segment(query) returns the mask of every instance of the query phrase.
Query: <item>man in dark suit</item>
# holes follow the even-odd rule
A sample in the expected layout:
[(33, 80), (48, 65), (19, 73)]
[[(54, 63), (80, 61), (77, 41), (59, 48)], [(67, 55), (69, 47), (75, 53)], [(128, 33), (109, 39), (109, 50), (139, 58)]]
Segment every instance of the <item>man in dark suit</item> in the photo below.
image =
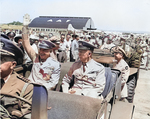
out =
[[(25, 115), (27, 116), (26, 114), (31, 112), (31, 106), (33, 90), (33, 85), (28, 83), (29, 81), (30, 80), (26, 79), (18, 74), (14, 72), (14, 69), (17, 63), (17, 62), (21, 62), (23, 57), (23, 53), (21, 49), (11, 41), (2, 37), (1, 36), (0, 41), (1, 62), (0, 67), (1, 85), (0, 89), (1, 95), (1, 106), (6, 109), (9, 113), (11, 115), (4, 115), (7, 117), (11, 118), (15, 117), (19, 118), (24, 116)], [(4, 95), (2, 94), (10, 94), (8, 95), (18, 96), (28, 101), (29, 103), (21, 101), (22, 100), (11, 99)], [(28, 115), (29, 117), (26, 118), (30, 118), (30, 116)], [(3, 114), (0, 115), (3, 116)]]

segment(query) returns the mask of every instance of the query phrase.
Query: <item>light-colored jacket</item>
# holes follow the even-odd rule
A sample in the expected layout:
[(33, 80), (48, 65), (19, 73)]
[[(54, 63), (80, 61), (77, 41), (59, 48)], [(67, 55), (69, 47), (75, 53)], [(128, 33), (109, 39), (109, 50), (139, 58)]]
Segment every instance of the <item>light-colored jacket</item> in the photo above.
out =
[(80, 60), (74, 63), (70, 69), (68, 73), (68, 74), (65, 75), (62, 82), (63, 92), (68, 93), (68, 90), (70, 82), (74, 79), (74, 84), (72, 88), (72, 89), (76, 91), (76, 93), (74, 94), (89, 96), (89, 97), (98, 98), (101, 93), (103, 92), (105, 85), (106, 80), (105, 77), (105, 70), (104, 66), (99, 63), (98, 63), (92, 59), (90, 61), (86, 63), (85, 70), (85, 72), (83, 72), (83, 66), (81, 61)]
[(115, 67), (114, 65), (114, 69), (117, 69), (121, 71), (121, 84), (123, 88), (121, 92), (121, 97), (123, 98), (124, 97), (128, 97), (128, 94), (127, 87), (126, 83), (128, 79), (130, 71), (130, 69), (128, 65), (124, 60), (125, 59), (121, 59), (118, 64), (117, 63)]

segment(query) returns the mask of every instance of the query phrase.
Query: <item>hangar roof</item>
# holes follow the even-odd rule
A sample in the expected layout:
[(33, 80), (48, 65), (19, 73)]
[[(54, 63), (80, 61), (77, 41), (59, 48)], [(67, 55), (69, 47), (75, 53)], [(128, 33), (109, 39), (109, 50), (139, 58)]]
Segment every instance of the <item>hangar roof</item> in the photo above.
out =
[(74, 27), (72, 28), (79, 29), (83, 29), (83, 27), (87, 27), (90, 28), (90, 24), (94, 29), (94, 24), (92, 23), (92, 19), (89, 17), (66, 17), (50, 16), (40, 16), (36, 18), (32, 20), (32, 21), (29, 25), (29, 27), (33, 27), (48, 28), (54, 28), (67, 29), (69, 24), (70, 24)]

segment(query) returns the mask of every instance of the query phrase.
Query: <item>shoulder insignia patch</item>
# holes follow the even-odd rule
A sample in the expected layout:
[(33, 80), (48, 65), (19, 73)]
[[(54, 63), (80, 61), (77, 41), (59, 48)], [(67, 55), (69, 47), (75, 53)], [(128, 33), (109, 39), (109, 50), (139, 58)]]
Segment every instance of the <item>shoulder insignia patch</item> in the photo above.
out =
[(128, 66), (126, 66), (125, 69), (128, 70)]
[(17, 79), (18, 78), (23, 81), (27, 83), (30, 83), (30, 80), (26, 78), (21, 75), (17, 75)]

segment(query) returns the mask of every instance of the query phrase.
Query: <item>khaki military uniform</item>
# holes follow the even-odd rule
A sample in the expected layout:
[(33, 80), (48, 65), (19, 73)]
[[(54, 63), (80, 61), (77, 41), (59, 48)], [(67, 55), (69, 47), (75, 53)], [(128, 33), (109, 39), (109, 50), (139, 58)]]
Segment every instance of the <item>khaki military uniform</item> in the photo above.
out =
[(121, 71), (121, 84), (122, 88), (121, 95), (122, 98), (127, 97), (128, 97), (128, 94), (127, 87), (126, 83), (128, 79), (130, 71), (130, 69), (128, 65), (124, 60), (125, 59), (121, 59), (118, 64), (117, 64), (112, 68), (117, 69)]
[[(62, 82), (63, 92), (68, 93), (68, 89), (70, 85), (69, 85), (72, 80), (74, 79), (74, 85), (72, 86), (72, 90), (76, 91), (75, 94), (80, 95), (88, 96), (90, 97), (97, 98), (101, 97), (99, 95), (103, 92), (105, 85), (106, 80), (105, 77), (105, 70), (104, 66), (99, 63), (98, 63), (92, 59), (90, 61), (86, 63), (86, 65), (87, 66), (83, 66), (82, 62), (80, 60), (74, 63), (70, 69), (68, 73), (68, 74), (65, 75)], [(84, 67), (85, 67), (85, 73), (84, 71)]]
[[(5, 82), (0, 91), (2, 92), (0, 93), (6, 93), (16, 96), (20, 96), (23, 88), (26, 82), (30, 81), (29, 80), (24, 78), (16, 73), (12, 73), (12, 75), (10, 75), (9, 79)], [(31, 84), (29, 84), (26, 89), (25, 92), (24, 92), (22, 97), (31, 103), (32, 103), (33, 87), (33, 85)], [(16, 105), (18, 105), (18, 101), (15, 101), (15, 104), (14, 102), (14, 100), (7, 102), (7, 99), (6, 101), (5, 96), (1, 96), (1, 100), (4, 104), (4, 107), (9, 104), (13, 104), (15, 105), (12, 105), (11, 110), (9, 107), (9, 113), (10, 113), (15, 110), (17, 110), (19, 109), (16, 109)], [(29, 111), (31, 111), (31, 106), (28, 104), (23, 102), (22, 104), (21, 102), (21, 110), (19, 111), (23, 112), (21, 113), (24, 114)]]

